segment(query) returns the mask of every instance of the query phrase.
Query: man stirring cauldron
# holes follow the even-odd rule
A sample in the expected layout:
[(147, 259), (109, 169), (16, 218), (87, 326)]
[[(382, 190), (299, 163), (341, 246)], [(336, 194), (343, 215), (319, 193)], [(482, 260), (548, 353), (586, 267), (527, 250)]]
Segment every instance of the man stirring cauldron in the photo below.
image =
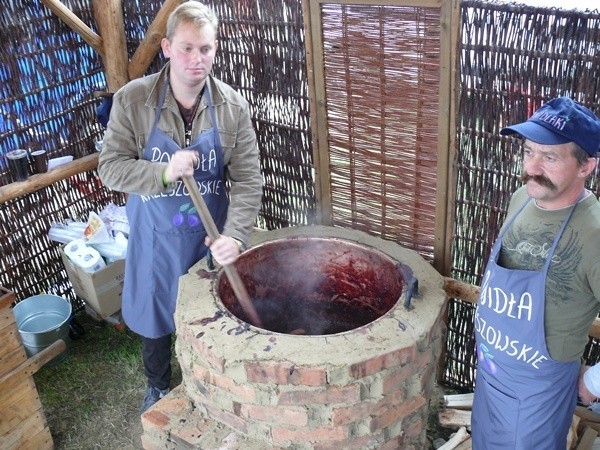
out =
[[(586, 179), (596, 169), (596, 157), (600, 147), (600, 119), (588, 109), (568, 98), (562, 97), (547, 102), (525, 122), (505, 128), (500, 133), (506, 135), (516, 133), (524, 137), (522, 181), (526, 184), (514, 193), (510, 202), (506, 221), (493, 247), (484, 276), (475, 316), (475, 328), (478, 362), (472, 418), (472, 440), (474, 450), (502, 449), (536, 450), (547, 449), (564, 450), (577, 399), (581, 359), (588, 339), (588, 329), (600, 310), (600, 204), (594, 195), (584, 187)], [(585, 405), (592, 401), (588, 389), (600, 396), (598, 389), (582, 380), (580, 396)]]
[[(198, 1), (188, 1), (176, 8), (168, 18), (166, 36), (161, 43), (163, 53), (169, 60), (159, 73), (132, 81), (115, 93), (99, 162), (99, 173), (104, 184), (115, 190), (129, 193), (126, 208), (130, 229), (122, 303), (122, 315), (129, 328), (142, 336), (142, 355), (148, 383), (145, 397), (141, 408), (142, 413), (169, 392), (171, 378), (171, 335), (175, 329), (174, 315), (179, 277), (206, 254), (208, 244), (215, 260), (224, 266), (236, 260), (254, 224), (262, 197), (262, 182), (256, 138), (246, 100), (229, 86), (210, 75), (217, 47), (218, 20), (213, 11)], [(221, 234), (214, 242), (210, 242), (181, 178), (193, 176)], [(231, 185), (226, 191), (226, 179)]]

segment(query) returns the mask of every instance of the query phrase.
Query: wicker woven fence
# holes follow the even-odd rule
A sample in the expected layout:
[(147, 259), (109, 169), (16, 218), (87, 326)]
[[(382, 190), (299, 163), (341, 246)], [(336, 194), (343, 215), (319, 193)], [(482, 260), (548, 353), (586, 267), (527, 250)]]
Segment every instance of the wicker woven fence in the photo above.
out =
[[(462, 3), (457, 125), (456, 194), (453, 220), (451, 277), (477, 285), (492, 243), (504, 217), (510, 194), (517, 186), (520, 158), (517, 141), (499, 136), (500, 127), (520, 121), (544, 101), (558, 95), (570, 95), (598, 112), (600, 101), (600, 17), (598, 12), (578, 12), (471, 1)], [(214, 70), (215, 75), (238, 89), (249, 100), (260, 148), (264, 187), (264, 198), (257, 226), (269, 229), (316, 222), (316, 198), (310, 130), (304, 29), (301, 0), (210, 0), (221, 19), (220, 48)], [(106, 89), (101, 60), (93, 50), (46, 8), (40, 0), (11, 0), (0, 12), (0, 34), (5, 44), (0, 49), (0, 154), (19, 147), (42, 147), (53, 157), (72, 155), (77, 161), (95, 157), (95, 143), (103, 132), (94, 115), (100, 100), (92, 93)], [(123, 195), (104, 189), (93, 166), (78, 173), (65, 172), (64, 177), (48, 183), (37, 175), (23, 185), (23, 194), (18, 195), (20, 183), (10, 183), (4, 160), (0, 157), (0, 285), (14, 291), (19, 300), (46, 290), (69, 298), (78, 309), (84, 304), (73, 293), (60, 258), (58, 245), (47, 238), (51, 223), (68, 219), (82, 220), (110, 203), (123, 204)], [(371, 232), (384, 236), (396, 233), (385, 220), (372, 226), (368, 215), (383, 216), (381, 200), (373, 201), (367, 181), (381, 185), (399, 178), (394, 171), (395, 154), (376, 154), (371, 162), (368, 151), (348, 170), (340, 164), (333, 168), (336, 197), (333, 205), (340, 225), (368, 227)], [(473, 386), (472, 304), (452, 299), (448, 315), (447, 353), (444, 363), (444, 384), (466, 390)], [(130, 58), (163, 3), (157, 0), (123, 1), (128, 51)], [(63, 0), (64, 4), (94, 29), (91, 0)], [(437, 91), (431, 80), (423, 80), (422, 89), (409, 93), (414, 105), (423, 105)], [(336, 8), (323, 5), (325, 21), (343, 30), (352, 30), (341, 21), (353, 19), (335, 16)], [(431, 245), (416, 234), (412, 243), (409, 226), (403, 238), (430, 258)], [(346, 131), (357, 131), (355, 124), (344, 130), (347, 121), (339, 117), (332, 138), (345, 138)], [(328, 68), (335, 76), (336, 66), (351, 53), (328, 53)], [(437, 35), (426, 35), (431, 47), (424, 48), (422, 64), (437, 51)], [(393, 11), (389, 19), (402, 26), (412, 18), (403, 11)], [(331, 107), (341, 109), (344, 86), (339, 86)], [(416, 144), (432, 148), (430, 135), (414, 136)], [(414, 17), (417, 23), (427, 23), (438, 18), (428, 13)], [(590, 360), (598, 360), (597, 347), (592, 341), (587, 353)], [(159, 54), (147, 72), (155, 72), (163, 63)], [(396, 92), (380, 90), (379, 105)], [(324, 36), (328, 46), (336, 45), (334, 33)], [(401, 187), (387, 206), (402, 199)], [(600, 189), (596, 176), (589, 185), (597, 193)], [(419, 74), (405, 66), (407, 80)], [(352, 85), (356, 73), (340, 77)], [(359, 45), (348, 35), (339, 37), (348, 43)], [(377, 23), (385, 40), (386, 23)], [(384, 53), (372, 52), (371, 58), (386, 58)], [(432, 217), (420, 217), (426, 229)], [(412, 217), (419, 217), (418, 203)], [(348, 190), (354, 203), (346, 201)]]

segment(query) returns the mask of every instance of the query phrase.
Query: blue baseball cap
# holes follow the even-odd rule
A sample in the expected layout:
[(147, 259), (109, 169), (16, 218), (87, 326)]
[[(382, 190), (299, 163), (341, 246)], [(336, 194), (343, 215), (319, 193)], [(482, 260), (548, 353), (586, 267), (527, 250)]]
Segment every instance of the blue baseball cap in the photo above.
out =
[(527, 121), (504, 128), (499, 132), (503, 135), (519, 134), (525, 138), (537, 143), (545, 145), (554, 145), (574, 142), (586, 151), (591, 157), (595, 157), (600, 150), (600, 119), (589, 109), (567, 97), (560, 97), (551, 100), (542, 105)]

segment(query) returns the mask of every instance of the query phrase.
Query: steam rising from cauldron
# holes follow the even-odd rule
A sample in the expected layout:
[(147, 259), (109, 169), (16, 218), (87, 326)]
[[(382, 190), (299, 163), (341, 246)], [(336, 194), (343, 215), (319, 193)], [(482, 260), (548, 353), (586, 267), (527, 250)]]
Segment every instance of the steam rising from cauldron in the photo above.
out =
[[(382, 316), (394, 306), (402, 294), (403, 280), (392, 259), (375, 249), (337, 239), (300, 237), (269, 242), (253, 248), (241, 255), (236, 263), (236, 267), (251, 297), (264, 328), (276, 332), (290, 334), (325, 335), (343, 332), (363, 326)], [(240, 319), (248, 321), (244, 312), (236, 300), (226, 278), (221, 276), (217, 284), (218, 294), (227, 308)]]

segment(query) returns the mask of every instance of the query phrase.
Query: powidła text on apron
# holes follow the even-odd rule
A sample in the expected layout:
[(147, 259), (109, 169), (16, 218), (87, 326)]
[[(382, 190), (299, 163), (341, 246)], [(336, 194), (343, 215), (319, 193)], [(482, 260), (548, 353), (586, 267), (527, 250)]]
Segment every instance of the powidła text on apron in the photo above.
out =
[[(217, 157), (215, 149), (212, 149), (207, 157), (204, 153), (199, 155), (198, 162), (194, 168), (195, 171), (207, 172), (211, 172), (215, 170), (217, 166)], [(165, 197), (178, 197), (189, 196), (189, 192), (182, 181), (178, 180), (175, 187), (172, 191), (157, 194), (150, 196), (141, 196), (142, 202), (147, 202), (154, 198)], [(214, 180), (196, 181), (201, 195), (212, 194), (220, 195), (223, 181), (212, 179)], [(151, 161), (154, 162), (170, 162), (171, 154), (162, 151), (157, 147), (153, 147)]]
[(537, 369), (541, 368), (540, 364), (548, 359), (541, 349), (536, 349), (532, 346), (506, 335), (502, 330), (492, 327), (479, 315), (479, 308), (485, 307), (497, 314), (519, 321), (524, 321), (523, 326), (527, 326), (531, 320), (533, 312), (533, 301), (532, 294), (526, 291), (518, 297), (512, 292), (507, 292), (498, 287), (492, 288), (487, 285), (490, 274), (488, 270), (483, 283), (481, 291), (480, 302), (476, 311), (474, 322), (475, 329), (486, 342), (494, 349), (502, 352), (518, 361), (522, 361)]

